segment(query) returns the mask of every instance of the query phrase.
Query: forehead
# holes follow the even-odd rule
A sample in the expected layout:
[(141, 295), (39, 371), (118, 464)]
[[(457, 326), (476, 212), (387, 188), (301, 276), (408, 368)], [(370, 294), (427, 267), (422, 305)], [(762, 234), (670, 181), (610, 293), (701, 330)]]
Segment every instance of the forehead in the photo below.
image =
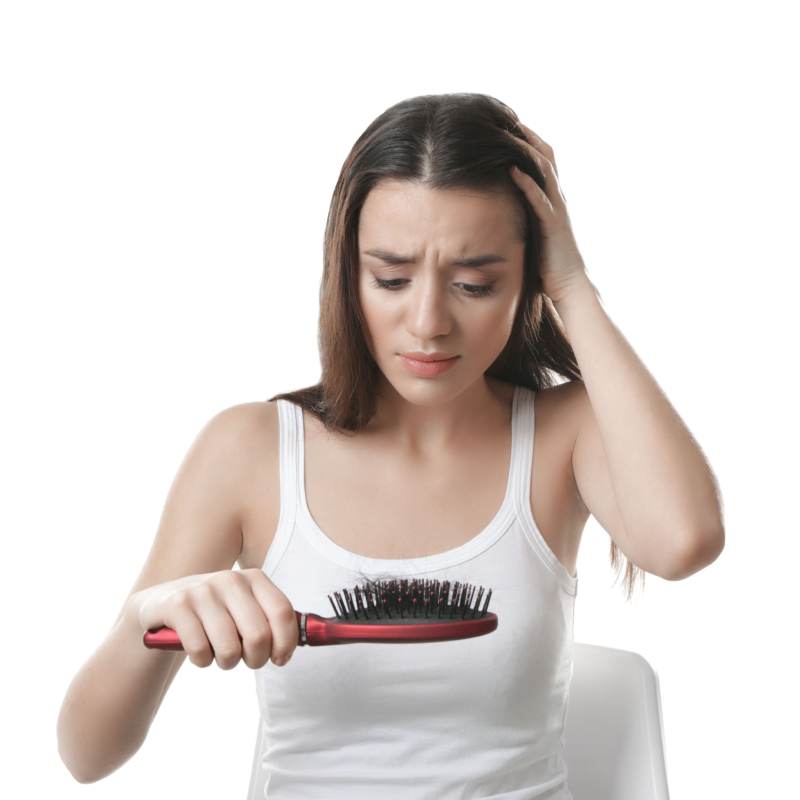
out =
[(518, 238), (514, 215), (518, 212), (515, 200), (507, 194), (482, 192), (463, 189), (433, 189), (418, 182), (391, 180), (383, 180), (370, 191), (362, 207), (359, 222), (359, 242), (361, 246), (374, 246), (396, 247), (406, 250), (420, 244), (439, 244), (458, 249), (494, 245), (498, 247)]

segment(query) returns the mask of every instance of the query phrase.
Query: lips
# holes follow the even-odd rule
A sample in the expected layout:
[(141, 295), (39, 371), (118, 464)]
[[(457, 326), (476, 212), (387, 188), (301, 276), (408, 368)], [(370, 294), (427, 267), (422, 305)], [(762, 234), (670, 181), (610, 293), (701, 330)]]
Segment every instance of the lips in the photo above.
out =
[(443, 354), (436, 353), (430, 354), (426, 354), (419, 352), (407, 352), (400, 355), (416, 361), (426, 362), (426, 363), (449, 360), (458, 356), (454, 355)]
[(460, 356), (447, 357), (442, 359), (423, 361), (404, 354), (399, 356), (405, 368), (418, 377), (425, 378), (432, 378), (442, 374), (454, 367)]

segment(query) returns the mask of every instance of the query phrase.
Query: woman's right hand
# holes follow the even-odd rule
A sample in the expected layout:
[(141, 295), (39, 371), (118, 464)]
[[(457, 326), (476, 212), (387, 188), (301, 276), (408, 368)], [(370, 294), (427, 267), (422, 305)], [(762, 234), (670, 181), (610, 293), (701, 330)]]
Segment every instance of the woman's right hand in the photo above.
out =
[(288, 661), (300, 641), (296, 614), (287, 597), (257, 567), (241, 570), (227, 570), (187, 576), (155, 585), (132, 594), (128, 599), (128, 609), (142, 632), (165, 626), (175, 630), (192, 663), (205, 668), (215, 660), (220, 668), (228, 670), (236, 666), (241, 658), (250, 669), (259, 669), (269, 660), (280, 667)]

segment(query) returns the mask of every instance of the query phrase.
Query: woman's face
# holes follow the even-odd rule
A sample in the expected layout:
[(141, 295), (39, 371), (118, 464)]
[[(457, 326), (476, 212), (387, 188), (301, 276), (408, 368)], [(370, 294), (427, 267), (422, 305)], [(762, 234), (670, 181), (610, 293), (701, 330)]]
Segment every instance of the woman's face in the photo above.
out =
[[(512, 197), (454, 190), (434, 190), (409, 181), (384, 180), (367, 195), (359, 220), (359, 297), (368, 328), (366, 336), (372, 355), (386, 379), (404, 396), (443, 392), (452, 397), (480, 379), (506, 346), (522, 291), (524, 243), (517, 232), (514, 215), (519, 213)], [(409, 370), (400, 354), (410, 351), (438, 352), (458, 357), (450, 368), (434, 377), (420, 377)], [(499, 259), (473, 267), (458, 261), (492, 255)], [(376, 284), (388, 281), (390, 289)]]

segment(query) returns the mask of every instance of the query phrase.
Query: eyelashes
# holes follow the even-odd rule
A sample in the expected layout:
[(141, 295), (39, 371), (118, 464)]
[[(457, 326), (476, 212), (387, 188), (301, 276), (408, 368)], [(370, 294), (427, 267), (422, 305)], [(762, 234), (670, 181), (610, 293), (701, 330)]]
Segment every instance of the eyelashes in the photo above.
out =
[[(456, 285), (462, 286), (464, 291), (468, 296), (477, 297), (484, 297), (494, 293), (494, 283), (483, 285), (478, 285), (461, 283)], [(375, 277), (371, 284), (376, 287), (386, 289), (390, 291), (398, 291), (406, 281), (406, 279), (398, 279), (386, 280)]]

